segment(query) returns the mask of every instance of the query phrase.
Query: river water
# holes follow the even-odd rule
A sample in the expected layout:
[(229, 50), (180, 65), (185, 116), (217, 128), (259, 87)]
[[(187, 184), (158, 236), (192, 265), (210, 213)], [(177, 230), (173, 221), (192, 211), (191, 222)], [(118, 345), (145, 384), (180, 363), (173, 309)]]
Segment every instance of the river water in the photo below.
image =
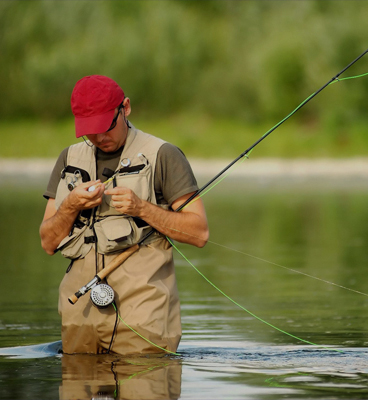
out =
[(0, 246), (2, 281), (0, 295), (0, 399), (277, 399), (360, 399), (368, 397), (368, 273), (368, 185), (362, 180), (341, 180), (297, 183), (279, 179), (265, 181), (229, 177), (202, 198), (206, 206), (211, 232), (210, 242), (203, 250), (184, 245), (177, 245), (186, 258), (175, 251), (178, 284), (182, 306), (183, 335), (178, 356), (122, 357), (110, 355), (92, 356), (61, 356), (60, 323), (57, 309), (58, 285), (68, 264), (61, 256), (48, 257), (40, 248), (38, 230), (45, 204), (42, 195), (45, 179), (26, 180), (5, 179), (1, 180), (1, 215)]

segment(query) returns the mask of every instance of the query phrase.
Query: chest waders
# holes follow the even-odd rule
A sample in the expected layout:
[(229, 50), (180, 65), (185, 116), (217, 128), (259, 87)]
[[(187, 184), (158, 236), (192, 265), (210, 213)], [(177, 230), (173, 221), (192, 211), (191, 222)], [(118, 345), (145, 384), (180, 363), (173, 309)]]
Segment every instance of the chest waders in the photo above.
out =
[[(141, 338), (117, 318), (117, 312), (128, 325), (151, 342), (165, 349), (175, 352), (181, 337), (180, 309), (171, 246), (161, 234), (155, 233), (137, 249), (135, 245), (152, 229), (143, 221), (121, 215), (111, 205), (111, 199), (104, 195), (101, 206), (91, 212), (82, 212), (77, 219), (70, 234), (60, 243), (58, 250), (66, 257), (71, 258), (72, 262), (60, 285), (59, 292), (59, 310), (62, 320), (62, 340), (64, 353), (105, 353), (111, 350), (120, 354), (143, 353), (159, 353), (158, 348)], [(137, 130), (133, 127), (129, 131), (127, 139), (119, 164), (113, 173), (114, 177), (107, 187), (122, 186), (131, 188), (139, 197), (156, 204), (156, 198), (154, 190), (154, 174), (158, 150), (164, 141)], [(57, 208), (69, 192), (68, 184), (72, 183), (76, 186), (84, 181), (94, 180), (96, 176), (96, 161), (93, 149), (82, 143), (69, 147), (68, 166), (63, 170), (56, 197)], [(111, 307), (96, 308), (88, 298), (79, 294), (90, 290), (95, 301), (103, 305), (111, 300), (112, 294), (106, 287), (96, 284), (106, 280), (108, 274), (108, 285), (113, 288), (116, 311)], [(125, 258), (129, 251), (130, 256), (110, 269), (110, 263), (120, 256)], [(71, 293), (79, 293), (70, 297)]]

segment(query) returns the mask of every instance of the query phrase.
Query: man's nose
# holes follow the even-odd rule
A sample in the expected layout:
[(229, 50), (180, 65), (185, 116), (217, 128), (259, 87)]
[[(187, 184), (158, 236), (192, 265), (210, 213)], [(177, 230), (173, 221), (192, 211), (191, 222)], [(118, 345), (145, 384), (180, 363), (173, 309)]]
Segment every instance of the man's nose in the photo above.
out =
[(97, 143), (101, 143), (103, 140), (105, 136), (105, 133), (100, 133), (95, 135), (95, 139)]

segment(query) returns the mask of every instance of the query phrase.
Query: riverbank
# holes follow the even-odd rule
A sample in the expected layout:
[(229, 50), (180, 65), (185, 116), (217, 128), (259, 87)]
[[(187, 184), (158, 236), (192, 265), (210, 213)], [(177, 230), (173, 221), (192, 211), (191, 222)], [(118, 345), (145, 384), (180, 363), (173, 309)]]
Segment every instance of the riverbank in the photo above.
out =
[[(294, 159), (252, 158), (243, 160), (235, 164), (230, 171), (229, 179), (236, 178), (255, 181), (268, 185), (283, 182), (303, 184), (307, 182), (323, 184), (327, 182), (338, 184), (361, 184), (368, 181), (368, 158), (361, 158), (337, 159)], [(36, 181), (46, 182), (54, 165), (55, 159), (14, 159), (0, 158), (0, 183), (9, 183), (15, 179), (20, 180), (24, 183), (32, 183)], [(216, 175), (229, 164), (232, 160), (190, 159), (191, 165), (201, 185)]]

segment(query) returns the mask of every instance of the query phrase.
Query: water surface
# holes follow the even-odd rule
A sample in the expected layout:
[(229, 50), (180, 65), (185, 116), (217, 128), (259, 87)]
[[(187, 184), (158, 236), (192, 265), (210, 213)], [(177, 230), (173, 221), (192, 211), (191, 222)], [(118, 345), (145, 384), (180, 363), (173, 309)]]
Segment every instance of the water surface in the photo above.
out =
[(233, 300), (248, 311), (241, 309), (213, 287), (179, 254), (175, 254), (179, 289), (182, 305), (183, 336), (178, 356), (123, 357), (113, 356), (64, 356), (60, 354), (60, 324), (57, 308), (58, 285), (69, 263), (60, 256), (48, 257), (40, 248), (38, 230), (45, 204), (41, 196), (44, 182), (24, 182), (19, 189), (11, 182), (2, 182), (0, 204), (2, 216), (0, 243), (2, 282), (0, 294), (0, 399), (82, 399), (101, 398), (142, 399), (301, 399), (322, 398), (326, 399), (365, 398), (368, 394), (368, 361), (367, 338), (368, 296), (357, 292), (367, 293), (368, 189), (363, 183), (340, 182), (336, 184), (300, 185), (227, 179), (204, 197), (211, 231), (210, 243), (202, 250), (183, 245), (178, 247), (196, 268)]

